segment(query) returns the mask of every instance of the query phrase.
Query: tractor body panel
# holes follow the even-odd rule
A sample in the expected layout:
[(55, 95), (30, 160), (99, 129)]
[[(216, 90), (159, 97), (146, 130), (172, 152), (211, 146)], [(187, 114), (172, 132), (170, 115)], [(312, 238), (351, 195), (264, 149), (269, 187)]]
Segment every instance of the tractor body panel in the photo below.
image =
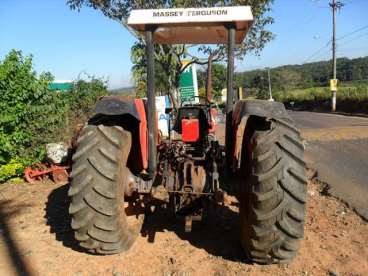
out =
[(196, 127), (196, 124), (198, 124), (198, 139), (195, 141), (201, 140), (208, 134), (211, 128), (211, 115), (209, 112), (209, 107), (203, 105), (197, 104), (189, 105), (178, 108), (178, 114), (173, 129), (178, 133), (182, 135), (183, 142), (187, 137), (191, 137), (190, 140), (193, 139), (194, 131)]
[(229, 164), (232, 169), (236, 170), (240, 168), (241, 154), (243, 142), (244, 134), (246, 131), (248, 120), (251, 116), (260, 117), (268, 119), (271, 118), (284, 119), (291, 120), (285, 108), (283, 103), (271, 101), (263, 100), (241, 100), (235, 103), (232, 115), (232, 120), (231, 125), (227, 126), (231, 128), (232, 134), (232, 143), (227, 145), (227, 152), (231, 154), (232, 158), (231, 164)]
[(135, 105), (140, 118), (139, 127), (139, 145), (141, 154), (142, 166), (144, 170), (148, 168), (148, 131), (147, 127), (146, 110), (145, 104), (143, 100), (141, 99), (135, 99)]
[(183, 142), (197, 142), (200, 138), (200, 129), (199, 120), (197, 119), (183, 119), (181, 120), (182, 128), (182, 138)]

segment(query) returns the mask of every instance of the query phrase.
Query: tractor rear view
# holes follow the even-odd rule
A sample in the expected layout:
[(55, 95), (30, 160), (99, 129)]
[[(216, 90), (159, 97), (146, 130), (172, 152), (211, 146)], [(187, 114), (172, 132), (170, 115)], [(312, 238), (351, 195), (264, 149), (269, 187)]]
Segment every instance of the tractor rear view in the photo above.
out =
[[(118, 97), (104, 97), (97, 102), (94, 117), (90, 119), (78, 141), (77, 149), (74, 155), (69, 193), (71, 200), (69, 210), (76, 239), (83, 248), (92, 253), (103, 254), (115, 254), (129, 249), (140, 232), (145, 216), (153, 206), (166, 206), (185, 221), (185, 231), (190, 232), (193, 220), (200, 219), (205, 209), (224, 202), (226, 191), (219, 175), (226, 174), (227, 182), (234, 186), (240, 203), (240, 241), (250, 259), (259, 263), (272, 263), (289, 262), (297, 253), (303, 234), (305, 216), (306, 188), (304, 149), (299, 132), (281, 103), (259, 100), (242, 100), (235, 103), (233, 95), (234, 51), (236, 43), (241, 43), (252, 24), (253, 18), (250, 7), (235, 7), (189, 9), (133, 10), (128, 20), (128, 25), (145, 38), (147, 63), (147, 100)], [(155, 100), (154, 75), (154, 43), (171, 44), (227, 44), (228, 52), (226, 126), (225, 147), (221, 146), (216, 135), (212, 104), (206, 99), (202, 100), (190, 99), (175, 110), (167, 110), (173, 121), (169, 126), (168, 137), (158, 136)]]

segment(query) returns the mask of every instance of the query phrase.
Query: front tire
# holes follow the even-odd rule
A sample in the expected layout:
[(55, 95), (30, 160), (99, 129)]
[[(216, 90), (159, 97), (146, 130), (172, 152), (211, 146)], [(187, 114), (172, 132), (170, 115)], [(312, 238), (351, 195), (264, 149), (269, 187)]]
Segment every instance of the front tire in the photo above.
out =
[(240, 194), (241, 244), (252, 261), (265, 264), (276, 263), (289, 263), (295, 256), (299, 248), (299, 244), (304, 234), (304, 227), (306, 203), (307, 182), (305, 172), (304, 149), (299, 132), (289, 120), (272, 119), (268, 120), (257, 118), (251, 122), (249, 130), (243, 142), (242, 163)]
[(128, 250), (132, 245), (140, 232), (144, 217), (144, 213), (139, 200), (124, 202), (124, 190), (128, 180), (129, 171), (126, 165), (131, 146), (131, 133), (118, 126), (87, 125), (78, 141), (77, 150), (73, 157), (73, 163), (71, 177), (71, 185), (68, 193), (71, 198), (69, 212), (72, 218), (72, 227), (75, 231), (75, 237), (81, 247), (92, 253), (101, 254), (113, 254)]

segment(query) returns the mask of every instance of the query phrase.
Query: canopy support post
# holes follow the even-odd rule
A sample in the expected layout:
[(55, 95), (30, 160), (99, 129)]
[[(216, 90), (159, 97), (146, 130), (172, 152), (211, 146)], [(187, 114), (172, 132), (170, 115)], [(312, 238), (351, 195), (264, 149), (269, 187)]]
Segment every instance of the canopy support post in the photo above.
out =
[(228, 28), (228, 52), (227, 75), (227, 90), (226, 113), (226, 132), (225, 136), (226, 154), (227, 164), (231, 166), (232, 154), (233, 137), (232, 132), (233, 132), (232, 127), (232, 120), (233, 106), (234, 98), (233, 91), (234, 69), (234, 59), (235, 37), (235, 26), (231, 25)]
[(147, 101), (148, 105), (147, 112), (148, 138), (148, 153), (149, 151), (148, 160), (148, 173), (150, 178), (153, 178), (156, 172), (157, 163), (156, 159), (157, 151), (157, 144), (156, 146), (157, 136), (156, 108), (155, 99), (155, 85), (154, 80), (155, 76), (154, 67), (154, 45), (153, 38), (154, 28), (147, 27), (145, 34), (146, 48), (147, 70)]

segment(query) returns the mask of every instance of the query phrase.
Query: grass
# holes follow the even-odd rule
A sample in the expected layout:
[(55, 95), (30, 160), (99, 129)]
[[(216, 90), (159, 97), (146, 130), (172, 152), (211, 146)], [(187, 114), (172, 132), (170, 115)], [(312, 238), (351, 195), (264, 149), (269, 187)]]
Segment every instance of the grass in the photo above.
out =
[[(330, 110), (331, 102), (331, 92), (329, 87), (313, 87), (315, 88), (298, 89), (294, 89), (286, 91), (278, 91), (274, 93), (274, 98), (278, 101), (284, 102), (287, 107), (292, 102), (294, 102), (294, 107), (303, 110), (316, 110), (323, 111)], [(346, 83), (341, 83), (338, 88), (337, 95), (337, 111), (355, 113), (368, 113), (368, 82), (350, 82)]]
[[(288, 102), (295, 101), (293, 102), (308, 101), (312, 101), (327, 100), (331, 98), (331, 92), (329, 87), (313, 87), (315, 88), (300, 89), (296, 89), (285, 91), (278, 91), (274, 93), (274, 97), (279, 101), (284, 102)], [(338, 87), (337, 98), (341, 100), (350, 100), (363, 101), (368, 100), (368, 84), (344, 83)]]

